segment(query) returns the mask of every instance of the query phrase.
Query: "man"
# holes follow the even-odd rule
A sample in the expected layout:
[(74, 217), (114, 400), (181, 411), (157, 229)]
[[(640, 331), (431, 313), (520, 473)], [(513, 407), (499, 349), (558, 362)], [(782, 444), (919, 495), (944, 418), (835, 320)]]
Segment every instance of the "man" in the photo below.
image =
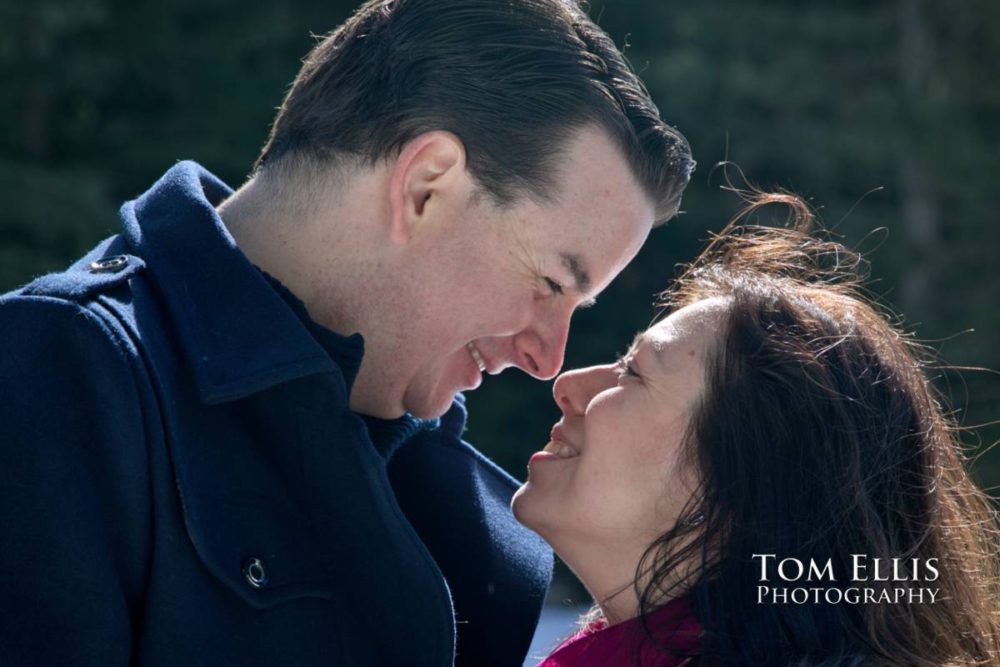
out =
[(64, 272), (43, 277), (0, 299), (0, 430), (0, 535), (0, 664), (149, 665), (517, 665), (523, 660), (551, 573), (551, 553), (512, 520), (507, 506), (516, 483), (460, 439), (466, 417), (460, 392), (513, 365), (543, 380), (557, 375), (573, 309), (595, 297), (638, 251), (654, 222), (674, 215), (692, 164), (684, 139), (665, 124), (610, 40), (573, 5), (561, 0), (402, 0), (370, 2), (312, 51), (289, 92), (251, 179), (235, 193), (198, 165), (182, 161), (122, 211), (123, 229)]

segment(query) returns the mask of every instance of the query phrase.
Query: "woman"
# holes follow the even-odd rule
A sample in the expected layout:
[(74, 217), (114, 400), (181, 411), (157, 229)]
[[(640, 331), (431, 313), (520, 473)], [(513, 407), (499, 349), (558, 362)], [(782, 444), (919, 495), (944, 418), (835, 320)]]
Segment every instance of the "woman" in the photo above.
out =
[(567, 372), (557, 379), (553, 392), (563, 415), (544, 450), (531, 457), (528, 482), (514, 495), (513, 510), (520, 521), (542, 535), (588, 588), (597, 603), (584, 628), (541, 663), (546, 667), (586, 665), (1000, 665), (1000, 586), (996, 514), (987, 497), (968, 477), (959, 441), (927, 379), (921, 354), (859, 290), (859, 259), (841, 246), (809, 235), (809, 210), (795, 197), (761, 195), (748, 210), (777, 201), (796, 212), (790, 230), (729, 225), (664, 297), (670, 314), (639, 336), (619, 363)]

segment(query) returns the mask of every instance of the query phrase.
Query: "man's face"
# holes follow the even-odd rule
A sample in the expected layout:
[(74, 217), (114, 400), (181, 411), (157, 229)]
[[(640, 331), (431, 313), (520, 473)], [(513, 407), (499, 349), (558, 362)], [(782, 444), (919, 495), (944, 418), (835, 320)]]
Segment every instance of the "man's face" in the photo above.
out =
[(546, 204), (526, 200), (500, 209), (483, 197), (471, 197), (450, 232), (417, 249), (419, 262), (399, 278), (401, 293), (409, 294), (414, 303), (400, 305), (409, 313), (391, 344), (395, 351), (392, 369), (383, 369), (401, 397), (402, 408), (421, 418), (439, 416), (447, 410), (455, 393), (479, 387), (483, 373), (496, 374), (513, 365), (540, 379), (552, 379), (562, 366), (570, 319), (575, 309), (596, 297), (639, 251), (654, 222), (653, 205), (604, 131), (583, 129), (570, 141), (559, 171), (555, 198)]
[(524, 200), (501, 209), (484, 196), (473, 196), (477, 188), (465, 169), (430, 199), (413, 234), (394, 251), (391, 268), (379, 269), (375, 276), (379, 282), (374, 323), (365, 332), (365, 358), (351, 397), (352, 408), (385, 419), (407, 412), (426, 419), (446, 413), (456, 392), (478, 388), (485, 372), (494, 375), (513, 365), (540, 379), (554, 378), (562, 366), (570, 318), (577, 307), (593, 300), (633, 258), (649, 234), (654, 218), (654, 207), (610, 139), (599, 129), (583, 129), (571, 138), (557, 172), (555, 197), (545, 204)]

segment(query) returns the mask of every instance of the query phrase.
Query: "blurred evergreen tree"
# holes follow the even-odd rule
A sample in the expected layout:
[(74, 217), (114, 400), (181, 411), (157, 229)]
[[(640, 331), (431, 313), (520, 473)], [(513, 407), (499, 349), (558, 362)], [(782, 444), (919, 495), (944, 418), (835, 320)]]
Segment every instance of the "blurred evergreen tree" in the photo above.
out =
[(177, 159), (195, 158), (235, 186), (244, 179), (265, 137), (274, 112), (312, 42), (311, 34), (323, 34), (337, 25), (354, 9), (355, 2), (251, 3), (228, 0), (168, 0), (154, 3), (113, 0), (45, 0), (29, 3), (1, 0), (0, 5), (0, 74), (4, 83), (0, 120), (6, 130), (0, 139), (0, 199), (4, 204), (0, 228), (0, 287), (8, 289), (41, 273), (61, 268), (101, 238), (118, 230), (117, 209), (121, 202), (143, 191)]

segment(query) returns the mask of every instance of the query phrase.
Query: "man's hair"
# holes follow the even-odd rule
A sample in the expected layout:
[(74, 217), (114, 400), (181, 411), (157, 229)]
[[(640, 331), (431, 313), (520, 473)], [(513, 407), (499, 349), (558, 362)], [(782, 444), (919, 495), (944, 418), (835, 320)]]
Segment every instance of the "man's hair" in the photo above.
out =
[(496, 204), (507, 205), (525, 196), (544, 202), (553, 198), (556, 173), (571, 134), (586, 126), (599, 126), (611, 136), (663, 221), (674, 215), (694, 164), (685, 137), (662, 121), (648, 93), (610, 38), (571, 0), (370, 0), (310, 52), (277, 114), (268, 140), (255, 167), (266, 172), (274, 165), (334, 165), (346, 157), (371, 165), (396, 155), (408, 141), (429, 130), (452, 131), (465, 145), (469, 172)]

